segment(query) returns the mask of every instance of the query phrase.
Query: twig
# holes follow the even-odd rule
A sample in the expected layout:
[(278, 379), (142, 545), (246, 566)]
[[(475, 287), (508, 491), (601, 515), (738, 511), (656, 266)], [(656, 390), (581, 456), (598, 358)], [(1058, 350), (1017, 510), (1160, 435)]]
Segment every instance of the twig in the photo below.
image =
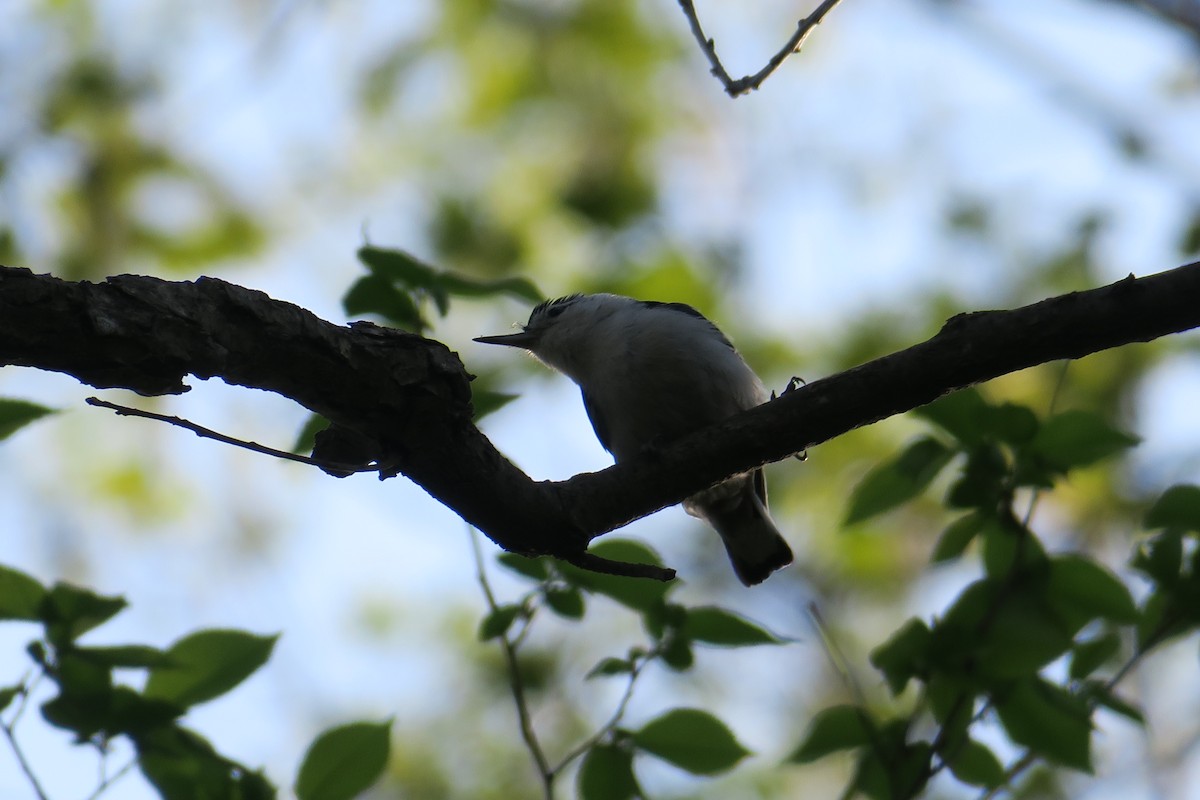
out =
[(20, 703), (10, 722), (0, 722), (0, 729), (7, 740), (22, 772), (26, 776), (39, 800), (49, 800), (48, 796), (38, 780), (15, 737), (14, 728), (24, 710), (31, 685), (22, 686)]
[(135, 757), (121, 767), (121, 768), (111, 775), (102, 775), (101, 781), (93, 792), (88, 796), (87, 800), (96, 800), (109, 788), (133, 769), (138, 763)]
[(560, 558), (577, 567), (594, 572), (619, 576), (648, 578), (665, 582), (674, 580), (677, 572), (673, 569), (650, 564), (634, 563), (617, 561), (601, 557), (585, 551)]
[(324, 469), (328, 468), (351, 472), (377, 472), (381, 466), (358, 466), (333, 463), (272, 448), (250, 441), (236, 439), (175, 416), (169, 416), (116, 404), (93, 397), (89, 397), (84, 401), (92, 406), (110, 409), (120, 416), (134, 416), (164, 422), (191, 431), (199, 437), (211, 439), (262, 454), (309, 465)]
[[(555, 774), (551, 768), (534, 730), (517, 659), (516, 648), (506, 632), (499, 637), (509, 679), (511, 693), (517, 710), (519, 727), (522, 738), (533, 759), (543, 786), (543, 795), (546, 800), (553, 800), (553, 785)], [(485, 598), (490, 613), (494, 613), (498, 606), (487, 578), (481, 548), (474, 528), (468, 527), (474, 560), (477, 572), (477, 579)]]
[(849, 662), (832, 637), (815, 602), (810, 602), (807, 608), (810, 618), (821, 640), (830, 662), (836, 671), (850, 690), (857, 704), (864, 709), (867, 705), (865, 695), (858, 680), (853, 673)]
[(739, 79), (733, 79), (723, 65), (716, 52), (715, 41), (704, 33), (692, 0), (678, 0), (687, 19), (692, 33), (711, 65), (711, 72), (722, 84), (727, 94), (734, 98), (758, 89), (765, 80), (773, 74), (788, 57), (799, 52), (809, 34), (842, 0), (825, 0), (810, 15), (799, 22), (796, 30), (781, 49), (774, 55), (762, 69), (752, 75), (747, 75)]
[(629, 679), (622, 696), (614, 712), (606, 723), (594, 734), (586, 739), (566, 754), (552, 770), (555, 775), (561, 772), (573, 761), (598, 744), (601, 740), (618, 726), (623, 718), (633, 694), (637, 679), (646, 665), (659, 656), (658, 648), (638, 658), (632, 658)]

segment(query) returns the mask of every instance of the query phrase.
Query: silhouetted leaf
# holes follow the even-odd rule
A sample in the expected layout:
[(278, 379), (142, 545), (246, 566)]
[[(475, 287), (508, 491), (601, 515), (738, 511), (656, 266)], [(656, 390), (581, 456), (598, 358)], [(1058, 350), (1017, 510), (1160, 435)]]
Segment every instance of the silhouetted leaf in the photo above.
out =
[(351, 800), (366, 790), (381, 777), (389, 757), (391, 721), (380, 723), (358, 722), (329, 729), (320, 734), (309, 747), (297, 774), (295, 789), (297, 800)]
[(961, 555), (983, 526), (987, 517), (978, 513), (972, 513), (961, 517), (953, 522), (944, 530), (934, 548), (931, 558), (931, 562), (938, 563), (948, 561)]
[(508, 604), (499, 606), (493, 610), (481, 621), (477, 635), (480, 641), (485, 641), (502, 636), (506, 633), (513, 623), (524, 611), (523, 605)]
[(1200, 532), (1200, 486), (1188, 485), (1175, 485), (1166, 490), (1158, 499), (1147, 513), (1144, 524), (1149, 529), (1167, 528)]
[(1088, 677), (1099, 667), (1109, 660), (1118, 652), (1120, 645), (1120, 638), (1115, 632), (1111, 632), (1094, 639), (1076, 644), (1073, 650), (1070, 666), (1069, 675), (1072, 680), (1080, 680)]
[(632, 742), (640, 749), (695, 774), (706, 775), (718, 774), (731, 768), (749, 753), (737, 740), (723, 722), (705, 711), (693, 709), (674, 709), (653, 720), (631, 735)]
[(873, 468), (853, 490), (844, 524), (850, 525), (877, 515), (913, 498), (923, 490), (956, 453), (933, 438), (923, 438), (908, 446), (897, 458)]
[(50, 590), (41, 606), (39, 615), (46, 625), (48, 635), (57, 646), (71, 641), (108, 620), (125, 608), (127, 603), (123, 597), (100, 595), (88, 589), (58, 582)]
[(643, 795), (632, 770), (632, 752), (614, 745), (596, 745), (585, 755), (578, 775), (578, 789), (580, 800), (632, 800)]
[(834, 752), (861, 747), (871, 742), (873, 724), (865, 710), (855, 706), (839, 705), (821, 710), (813, 719), (803, 741), (786, 760), (796, 763), (810, 763)]
[(1072, 410), (1056, 415), (1045, 422), (1031, 444), (1031, 449), (1048, 463), (1061, 470), (1086, 466), (1135, 446), (1141, 440), (1114, 428), (1098, 414), (1081, 410)]
[(170, 665), (151, 668), (144, 692), (145, 696), (163, 699), (187, 707), (205, 702), (228, 692), (252, 674), (268, 660), (278, 636), (260, 636), (237, 630), (209, 629), (189, 634), (167, 649)]
[(931, 633), (929, 628), (921, 619), (911, 618), (883, 644), (872, 651), (870, 655), (870, 662), (884, 674), (893, 694), (901, 694), (910, 679), (925, 669), (927, 664), (927, 652), (931, 642)]
[(959, 780), (970, 785), (993, 789), (1004, 783), (1004, 769), (1000, 762), (990, 749), (975, 740), (967, 739), (958, 746), (949, 760), (950, 769)]
[[(664, 596), (679, 582), (664, 582), (650, 579), (609, 575), (583, 570), (565, 562), (560, 562), (558, 568), (561, 574), (572, 583), (590, 592), (605, 595), (630, 608), (644, 612), (662, 604)], [(595, 555), (616, 561), (662, 566), (662, 561), (655, 551), (643, 544), (631, 540), (606, 538), (590, 547), (589, 551)]]
[(523, 576), (539, 582), (546, 579), (549, 575), (549, 569), (545, 557), (532, 558), (513, 553), (505, 552), (497, 556), (497, 561), (503, 566)]
[(1090, 715), (1083, 702), (1062, 689), (1039, 678), (1031, 678), (1014, 684), (1006, 694), (995, 699), (995, 708), (1005, 729), (1014, 742), (1029, 748), (1036, 754), (1063, 765), (1087, 772), (1091, 771), (1090, 737), (1091, 729)]
[(560, 616), (571, 619), (578, 619), (584, 616), (585, 610), (584, 600), (581, 592), (575, 588), (556, 588), (550, 587), (543, 592), (548, 607)]
[(0, 565), (0, 620), (26, 620), (33, 621), (41, 619), (41, 606), (48, 592), (41, 583), (25, 573), (10, 567)]
[(1138, 612), (1128, 589), (1115, 575), (1089, 559), (1076, 555), (1066, 555), (1053, 558), (1050, 567), (1049, 600), (1057, 606), (1066, 606), (1088, 615), (1127, 624), (1137, 621)]
[(767, 644), (785, 644), (787, 640), (776, 635), (743, 617), (725, 609), (710, 606), (706, 607), (689, 608), (682, 629), (685, 636), (693, 641), (722, 646), (734, 647)]
[(24, 400), (0, 398), (0, 441), (4, 440), (21, 428), (30, 423), (49, 414), (57, 413), (54, 409)]

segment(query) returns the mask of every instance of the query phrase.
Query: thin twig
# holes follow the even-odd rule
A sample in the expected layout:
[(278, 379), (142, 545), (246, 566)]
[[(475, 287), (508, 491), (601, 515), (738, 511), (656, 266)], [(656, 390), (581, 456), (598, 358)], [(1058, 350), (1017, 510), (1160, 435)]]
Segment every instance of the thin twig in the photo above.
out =
[(644, 667), (657, 657), (659, 653), (657, 648), (639, 659), (635, 658), (631, 659), (631, 667), (628, 682), (621, 698), (614, 712), (606, 723), (596, 732), (567, 753), (551, 771), (556, 775), (566, 768), (573, 761), (597, 745), (601, 740), (618, 726), (623, 718), (633, 694), (636, 682)]
[(380, 466), (358, 466), (333, 463), (272, 448), (250, 441), (236, 439), (175, 416), (164, 415), (116, 404), (93, 397), (89, 397), (84, 401), (90, 405), (112, 410), (120, 416), (134, 416), (164, 422), (191, 431), (199, 437), (211, 439), (262, 454), (322, 468), (328, 468), (351, 472), (377, 472)]
[[(1054, 415), (1071, 361), (1070, 359), (1061, 361), (1061, 366), (1047, 410), (1047, 417)], [(1022, 522), (1024, 528), (1028, 528), (1040, 497), (1041, 492), (1040, 487), (1035, 486), (1032, 491), (1027, 509)]]
[(810, 602), (807, 608), (810, 618), (821, 640), (827, 655), (831, 664), (850, 690), (857, 704), (864, 709), (867, 705), (865, 695), (860, 684), (853, 672), (849, 662), (831, 635), (819, 609), (815, 602)]
[(118, 770), (110, 776), (103, 776), (101, 781), (93, 792), (88, 796), (87, 800), (97, 800), (105, 791), (131, 771), (138, 763), (136, 757), (125, 764)]
[(688, 22), (692, 33), (711, 65), (711, 72), (723, 85), (727, 94), (734, 98), (758, 89), (765, 80), (773, 74), (788, 57), (799, 52), (809, 34), (842, 0), (825, 0), (810, 15), (799, 22), (796, 30), (781, 49), (774, 55), (762, 69), (752, 75), (747, 75), (739, 79), (733, 79), (723, 65), (716, 52), (715, 41), (705, 34), (692, 0), (678, 0)]
[(48, 796), (38, 780), (15, 737), (14, 727), (24, 708), (24, 699), (28, 696), (29, 686), (22, 688), (22, 705), (18, 707), (18, 711), (14, 716), (11, 722), (6, 723), (0, 722), (0, 728), (8, 742), (22, 772), (30, 783), (36, 795), (39, 800), (49, 800)]
[[(546, 800), (553, 800), (553, 783), (555, 775), (551, 768), (534, 730), (517, 659), (516, 649), (506, 632), (499, 637), (509, 679), (511, 693), (517, 710), (519, 727), (522, 738), (533, 759), (543, 786), (543, 795)], [(468, 527), (473, 555), (477, 572), (477, 579), (485, 598), (490, 613), (497, 611), (498, 605), (487, 578), (481, 548), (474, 528)]]

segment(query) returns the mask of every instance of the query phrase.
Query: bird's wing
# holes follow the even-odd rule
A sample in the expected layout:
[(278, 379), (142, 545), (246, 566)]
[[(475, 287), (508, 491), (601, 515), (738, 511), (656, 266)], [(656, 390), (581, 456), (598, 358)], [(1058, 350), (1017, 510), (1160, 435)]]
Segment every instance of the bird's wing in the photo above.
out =
[(715, 332), (722, 342), (732, 350), (735, 349), (733, 345), (720, 329), (696, 309), (687, 304), (678, 302), (667, 303), (658, 301), (639, 301), (644, 307), (667, 310), (678, 313), (682, 313), (702, 320)]
[(612, 444), (608, 424), (601, 414), (597, 405), (585, 390), (581, 390), (583, 403), (587, 414), (597, 438), (606, 451), (612, 453)]

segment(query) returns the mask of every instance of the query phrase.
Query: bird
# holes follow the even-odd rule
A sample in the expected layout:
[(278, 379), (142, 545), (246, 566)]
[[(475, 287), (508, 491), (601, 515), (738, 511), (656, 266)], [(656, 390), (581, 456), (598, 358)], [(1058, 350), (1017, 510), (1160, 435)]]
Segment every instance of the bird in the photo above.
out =
[[(580, 387), (584, 407), (598, 440), (619, 464), (684, 435), (714, 424), (770, 399), (761, 381), (722, 332), (701, 313), (685, 303), (640, 300), (613, 294), (572, 294), (538, 304), (518, 333), (476, 337), (475, 342), (521, 348), (555, 371), (563, 373)], [(768, 513), (765, 474), (760, 467), (731, 477), (683, 500), (684, 511), (708, 523), (720, 536), (737, 577), (745, 586), (754, 586), (793, 561), (793, 553)]]

